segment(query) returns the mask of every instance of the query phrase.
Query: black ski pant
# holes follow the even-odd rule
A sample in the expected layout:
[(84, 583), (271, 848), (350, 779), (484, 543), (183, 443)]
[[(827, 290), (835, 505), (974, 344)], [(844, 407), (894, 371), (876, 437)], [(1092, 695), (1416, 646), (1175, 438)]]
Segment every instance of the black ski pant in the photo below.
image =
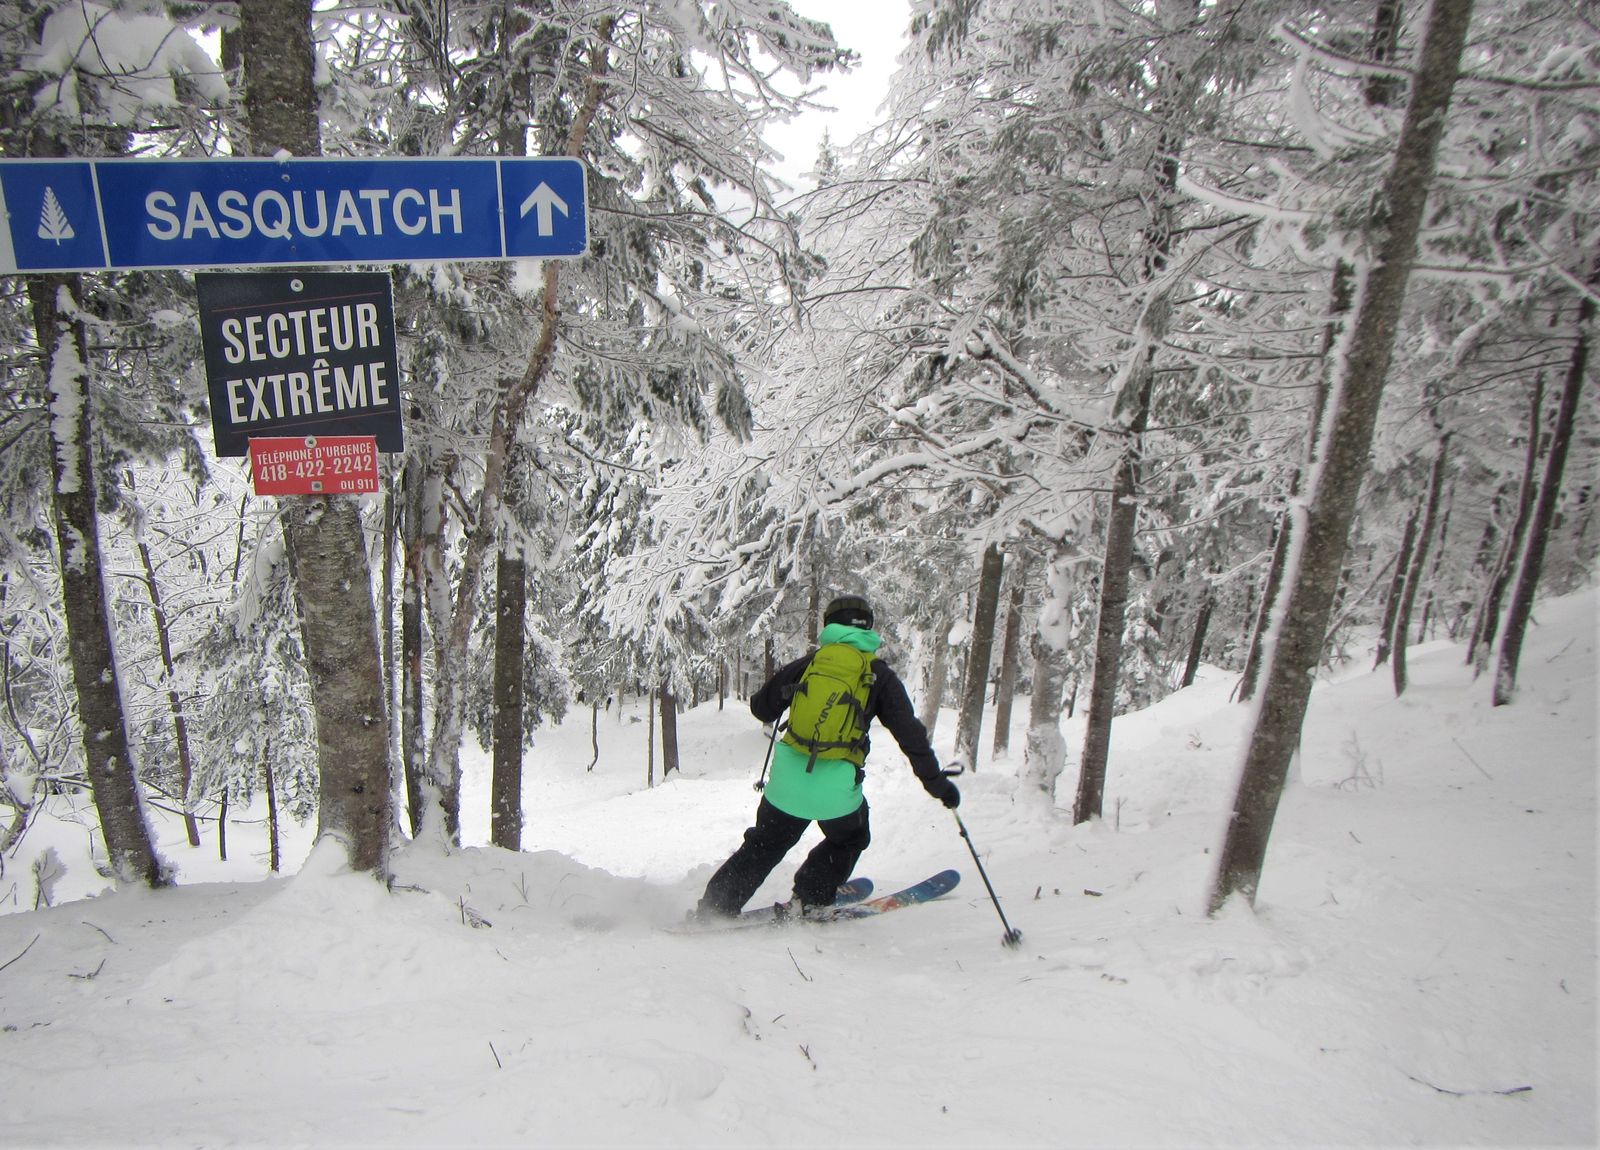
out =
[[(763, 798), (757, 810), (755, 824), (745, 832), (742, 845), (712, 876), (699, 903), (701, 910), (730, 915), (738, 914), (785, 855), (797, 844), (811, 822), (783, 812)], [(870, 841), (869, 812), (865, 799), (857, 810), (841, 817), (817, 821), (823, 837), (798, 868), (793, 879), (793, 894), (803, 905), (833, 905), (839, 885), (847, 880)]]

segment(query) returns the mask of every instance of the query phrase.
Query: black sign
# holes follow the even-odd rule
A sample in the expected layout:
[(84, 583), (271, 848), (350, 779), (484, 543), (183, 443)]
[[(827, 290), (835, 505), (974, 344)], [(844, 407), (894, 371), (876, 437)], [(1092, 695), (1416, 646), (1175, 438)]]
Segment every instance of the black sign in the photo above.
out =
[(198, 274), (196, 281), (216, 451), (220, 457), (245, 456), (250, 437), (373, 435), (381, 452), (403, 450), (399, 376), (390, 277), (383, 273), (264, 273), (260, 274)]

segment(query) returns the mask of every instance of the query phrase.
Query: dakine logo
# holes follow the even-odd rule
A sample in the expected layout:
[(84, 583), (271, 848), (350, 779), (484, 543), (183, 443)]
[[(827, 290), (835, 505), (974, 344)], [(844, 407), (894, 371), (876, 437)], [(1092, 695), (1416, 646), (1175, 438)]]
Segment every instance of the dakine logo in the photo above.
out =
[(73, 239), (76, 234), (66, 214), (62, 208), (53, 187), (46, 186), (44, 196), (39, 227), (37, 234), (40, 239), (54, 241), (58, 246), (64, 241)]

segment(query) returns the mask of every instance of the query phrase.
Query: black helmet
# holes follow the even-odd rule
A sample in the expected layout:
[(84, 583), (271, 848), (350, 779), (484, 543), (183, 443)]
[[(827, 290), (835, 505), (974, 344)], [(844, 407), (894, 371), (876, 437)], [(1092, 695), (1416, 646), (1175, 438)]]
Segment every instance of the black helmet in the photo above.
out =
[(871, 605), (862, 597), (850, 595), (837, 597), (830, 601), (825, 609), (823, 618), (824, 624), (842, 624), (854, 627), (870, 629), (875, 621)]

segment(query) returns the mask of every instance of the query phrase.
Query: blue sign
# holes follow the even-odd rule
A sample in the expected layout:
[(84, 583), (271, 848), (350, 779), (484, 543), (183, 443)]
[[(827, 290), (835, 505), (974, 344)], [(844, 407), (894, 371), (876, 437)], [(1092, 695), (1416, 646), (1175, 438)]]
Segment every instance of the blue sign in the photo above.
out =
[(580, 160), (566, 158), (334, 159), (329, 158), (221, 160), (0, 160), (0, 273), (150, 268), (360, 264), (580, 256), (587, 250), (586, 173)]

